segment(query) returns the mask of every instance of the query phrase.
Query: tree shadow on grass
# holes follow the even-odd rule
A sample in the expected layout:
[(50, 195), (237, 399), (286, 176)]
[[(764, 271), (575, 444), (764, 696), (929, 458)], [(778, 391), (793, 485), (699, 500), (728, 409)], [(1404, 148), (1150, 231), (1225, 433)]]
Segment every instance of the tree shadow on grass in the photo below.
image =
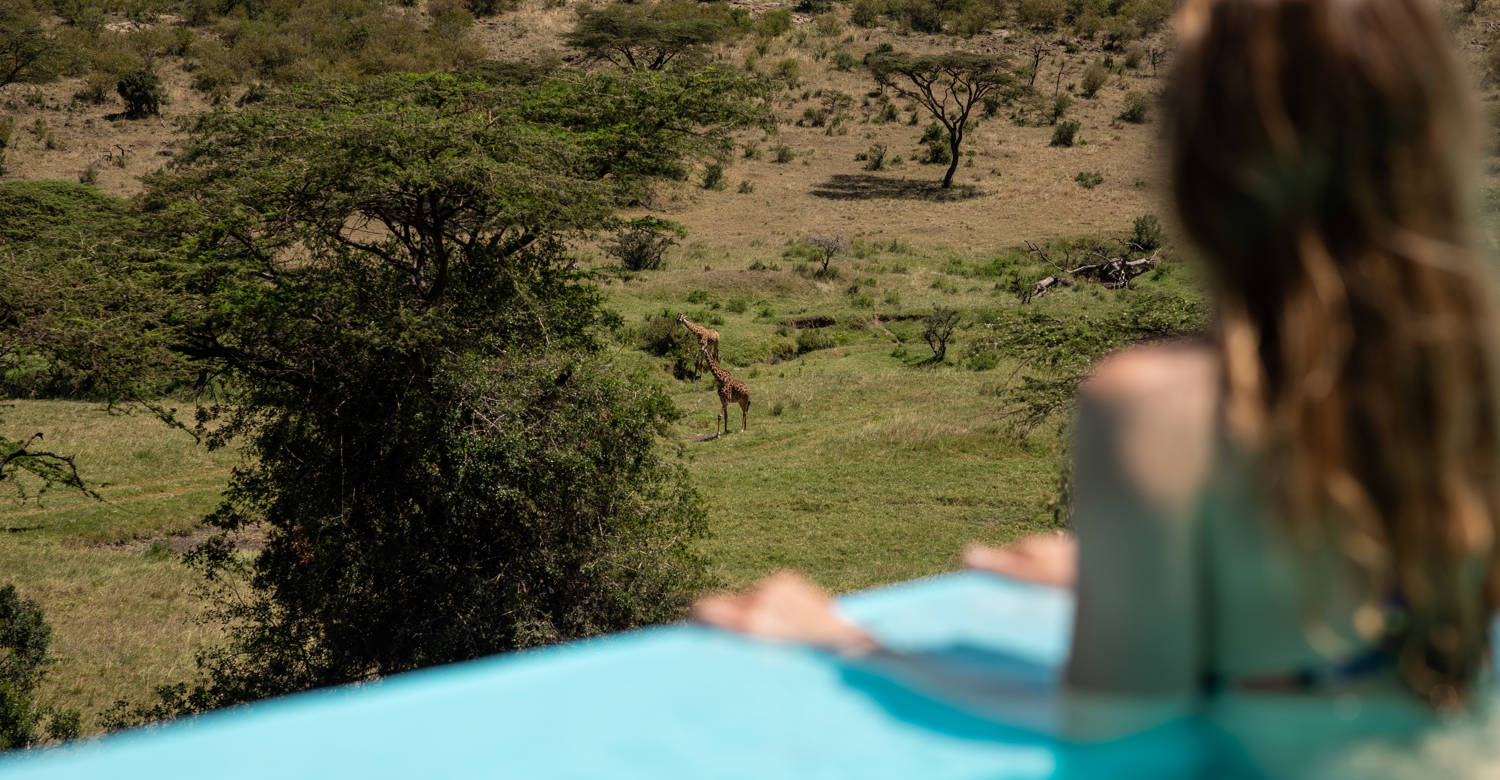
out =
[(945, 189), (936, 181), (903, 179), (863, 174), (837, 174), (811, 191), (815, 197), (838, 200), (872, 200), (881, 199), (920, 200), (938, 202), (967, 200), (984, 194), (972, 185), (957, 184)]

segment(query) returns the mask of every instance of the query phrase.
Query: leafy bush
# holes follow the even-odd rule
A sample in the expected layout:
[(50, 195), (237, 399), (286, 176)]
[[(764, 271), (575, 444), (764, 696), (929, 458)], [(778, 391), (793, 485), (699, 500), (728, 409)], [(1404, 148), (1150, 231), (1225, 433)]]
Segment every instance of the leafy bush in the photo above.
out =
[(700, 375), (701, 359), (696, 338), (678, 323), (674, 314), (665, 311), (647, 320), (641, 331), (637, 346), (643, 351), (654, 356), (669, 359), (668, 367), (674, 378), (681, 380), (694, 380)]
[(36, 689), (50, 660), (51, 627), (47, 624), (39, 607), (33, 602), (19, 598), (14, 585), (0, 586), (0, 751), (28, 747), (42, 740), (42, 727), (45, 720), (47, 737), (57, 740), (76, 738), (79, 732), (79, 714), (75, 711), (60, 711), (38, 704), (35, 699)]
[(788, 32), (792, 26), (793, 18), (791, 10), (786, 8), (777, 8), (765, 12), (758, 21), (756, 25), (757, 34), (769, 38), (776, 38)]
[(936, 34), (943, 32), (944, 13), (935, 0), (901, 0), (898, 6), (901, 24), (906, 29), (914, 32)]
[(1049, 124), (1056, 125), (1065, 114), (1072, 104), (1072, 100), (1071, 96), (1065, 93), (1059, 93), (1054, 98), (1049, 114)]
[(617, 232), (614, 240), (604, 246), (606, 252), (620, 261), (622, 266), (631, 271), (658, 270), (662, 268), (665, 253), (681, 239), (686, 236), (686, 229), (678, 223), (654, 217), (641, 217), (629, 220), (621, 230)]
[(833, 347), (836, 343), (832, 336), (821, 329), (806, 329), (799, 332), (797, 338), (797, 348), (799, 353), (804, 354), (814, 351)]
[(1163, 229), (1155, 214), (1146, 214), (1134, 219), (1131, 243), (1145, 251), (1155, 250), (1163, 245)]
[(1162, 27), (1170, 17), (1173, 10), (1173, 0), (1127, 0), (1119, 10), (1120, 16), (1132, 22), (1142, 33), (1149, 34)]
[(949, 146), (947, 132), (937, 121), (928, 125), (919, 141), (924, 146), (924, 150), (921, 162), (925, 164), (947, 164), (952, 161), (951, 150)]
[(56, 37), (49, 33), (45, 20), (25, 2), (17, 3), (0, 4), (0, 89), (11, 83), (44, 83), (56, 78), (63, 66), (64, 52)]
[(135, 119), (159, 115), (163, 92), (159, 78), (149, 69), (140, 69), (126, 74), (120, 78), (116, 85), (116, 89), (126, 106), (126, 118)]
[(879, 171), (884, 169), (885, 159), (887, 152), (886, 146), (882, 144), (873, 144), (866, 153), (864, 169), (872, 171)]
[(1148, 93), (1133, 91), (1126, 94), (1124, 106), (1118, 118), (1126, 122), (1137, 124), (1146, 122), (1153, 104), (1153, 99)]
[(705, 165), (704, 174), (702, 185), (704, 189), (717, 191), (725, 189), (724, 174), (724, 167), (722, 163), (717, 161), (712, 161)]
[(795, 87), (800, 81), (800, 63), (796, 58), (788, 57), (777, 62), (774, 72), (775, 77), (785, 82), (788, 86)]
[(1093, 98), (1107, 81), (1110, 75), (1110, 69), (1101, 62), (1096, 61), (1086, 67), (1081, 77), (1079, 87), (1079, 94), (1085, 98)]
[(790, 147), (784, 144), (778, 144), (775, 148), (775, 155), (773, 159), (775, 163), (783, 164), (791, 162), (796, 157), (795, 153)]
[(1075, 175), (1074, 181), (1087, 189), (1093, 189), (1103, 182), (1103, 175), (1097, 172), (1090, 172), (1082, 171)]
[(1063, 21), (1067, 8), (1064, 0), (1020, 0), (1016, 6), (1016, 16), (1018, 23), (1024, 26), (1040, 30), (1049, 30), (1056, 29)]
[(1072, 120), (1060, 122), (1054, 129), (1049, 145), (1055, 147), (1070, 147), (1074, 145), (1076, 136), (1080, 128), (1080, 122)]
[(839, 49), (831, 56), (831, 64), (835, 70), (846, 72), (851, 71), (860, 64), (859, 60), (851, 54), (843, 49)]
[(884, 11), (884, 4), (879, 0), (855, 0), (851, 8), (851, 22), (860, 27), (869, 28), (877, 26)]

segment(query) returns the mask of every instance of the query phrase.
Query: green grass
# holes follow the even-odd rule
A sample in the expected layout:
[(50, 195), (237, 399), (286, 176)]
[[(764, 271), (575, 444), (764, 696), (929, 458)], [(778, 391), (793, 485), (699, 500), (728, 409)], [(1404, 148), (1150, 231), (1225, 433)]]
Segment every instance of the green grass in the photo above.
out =
[(83, 478), (105, 499), (99, 502), (69, 491), (53, 490), (22, 502), (13, 490), (0, 495), (0, 581), (15, 584), (23, 597), (38, 601), (54, 630), (53, 657), (41, 695), (51, 703), (83, 710), (85, 733), (97, 729), (97, 714), (121, 697), (145, 698), (156, 685), (187, 679), (192, 674), (194, 649), (218, 635), (217, 628), (197, 622), (203, 606), (193, 572), (153, 542), (192, 531), (216, 502), (236, 457), (229, 452), (208, 453), (183, 432), (171, 430), (147, 414), (112, 414), (95, 404), (54, 401), (18, 401), (5, 404), (0, 430), (15, 439), (42, 430), (48, 450), (76, 455)]
[[(954, 569), (961, 546), (972, 541), (997, 543), (1052, 526), (1057, 469), (1064, 455), (1055, 424), (1020, 438), (1009, 428), (997, 389), (1012, 386), (1023, 372), (1003, 355), (990, 370), (972, 371), (962, 361), (964, 346), (987, 333), (985, 326), (1019, 304), (1010, 277), (1028, 280), (1044, 274), (1047, 266), (1014, 250), (972, 257), (941, 249), (857, 244), (834, 262), (837, 278), (814, 279), (786, 247), (750, 246), (735, 255), (686, 246), (664, 271), (630, 275), (604, 274), (609, 303), (625, 320), (612, 354), (622, 364), (650, 364), (682, 413), (663, 446), (681, 453), (708, 505), (712, 535), (701, 543), (715, 573), (729, 586), (743, 585), (783, 567), (801, 570), (835, 591), (848, 591)], [(177, 536), (193, 533), (216, 502), (237, 457), (233, 452), (209, 452), (147, 414), (113, 415), (96, 404), (26, 400), (5, 407), (0, 430), (13, 438), (44, 430), (49, 449), (76, 455), (83, 474), (105, 499), (101, 502), (59, 489), (22, 502), (0, 493), (0, 572), (28, 598), (38, 600), (55, 629), (55, 657), (43, 695), (59, 705), (83, 709), (86, 729), (97, 728), (97, 714), (120, 697), (144, 700), (156, 685), (189, 679), (196, 649), (219, 636), (215, 627), (198, 622), (204, 608), (193, 573), (165, 549)], [(711, 378), (675, 381), (666, 362), (634, 348), (641, 324), (664, 311), (708, 319), (721, 335), (724, 364), (752, 390), (749, 431), (739, 432), (738, 409), (730, 407), (730, 435), (709, 439), (719, 406)], [(1129, 293), (1080, 284), (1029, 304), (1060, 319), (1118, 310)], [(918, 318), (937, 305), (959, 309), (965, 317), (942, 365), (922, 365), (930, 355)], [(798, 341), (794, 319), (825, 316), (832, 346), (773, 363), (773, 347)], [(1192, 276), (1173, 265), (1138, 280), (1141, 287), (1191, 288)]]

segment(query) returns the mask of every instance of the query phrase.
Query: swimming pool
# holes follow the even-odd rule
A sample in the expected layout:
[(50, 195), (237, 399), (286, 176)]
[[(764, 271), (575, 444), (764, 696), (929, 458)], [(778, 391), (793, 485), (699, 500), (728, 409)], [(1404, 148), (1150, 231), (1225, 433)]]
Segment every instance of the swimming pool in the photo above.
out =
[[(376, 682), (300, 694), (93, 741), (0, 757), (0, 776), (22, 780), (49, 778), (270, 778), (274, 777), (717, 778), (827, 778), (960, 780), (1069, 777), (1221, 777), (1242, 771), (1211, 733), (1194, 723), (1180, 721), (1116, 743), (1079, 746), (970, 715), (901, 688), (813, 650), (754, 642), (689, 625), (673, 625), (414, 672)], [(1072, 608), (1069, 593), (967, 573), (921, 580), (843, 597), (839, 606), (895, 648), (943, 651), (980, 658), (994, 672), (1054, 685), (1067, 650)]]

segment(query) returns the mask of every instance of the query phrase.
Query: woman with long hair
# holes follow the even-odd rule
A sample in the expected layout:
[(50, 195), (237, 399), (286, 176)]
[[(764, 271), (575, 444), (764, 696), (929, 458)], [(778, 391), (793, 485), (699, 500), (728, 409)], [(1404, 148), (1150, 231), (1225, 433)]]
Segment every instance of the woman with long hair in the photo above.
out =
[[(1205, 265), (1218, 320), (1206, 341), (1135, 348), (1102, 360), (1080, 390), (1074, 447), (1074, 535), (967, 553), (971, 566), (1074, 586), (1077, 611), (1063, 702), (1115, 695), (1169, 703), (1168, 711), (1210, 711), (1239, 696), (1301, 702), (1386, 701), (1407, 725), (1481, 704), (1491, 653), (1489, 626), (1500, 596), (1500, 387), (1491, 281), (1472, 243), (1467, 175), (1475, 126), (1463, 68), (1430, 0), (1184, 0), (1175, 21), (1179, 44), (1165, 102), (1172, 189), (1179, 221)], [(701, 621), (753, 635), (811, 643), (865, 656), (925, 685), (941, 676), (886, 661), (877, 642), (836, 614), (827, 596), (798, 576), (782, 574), (745, 593), (704, 598), (696, 612)], [(1052, 713), (1059, 728), (1075, 725), (1067, 704)]]

